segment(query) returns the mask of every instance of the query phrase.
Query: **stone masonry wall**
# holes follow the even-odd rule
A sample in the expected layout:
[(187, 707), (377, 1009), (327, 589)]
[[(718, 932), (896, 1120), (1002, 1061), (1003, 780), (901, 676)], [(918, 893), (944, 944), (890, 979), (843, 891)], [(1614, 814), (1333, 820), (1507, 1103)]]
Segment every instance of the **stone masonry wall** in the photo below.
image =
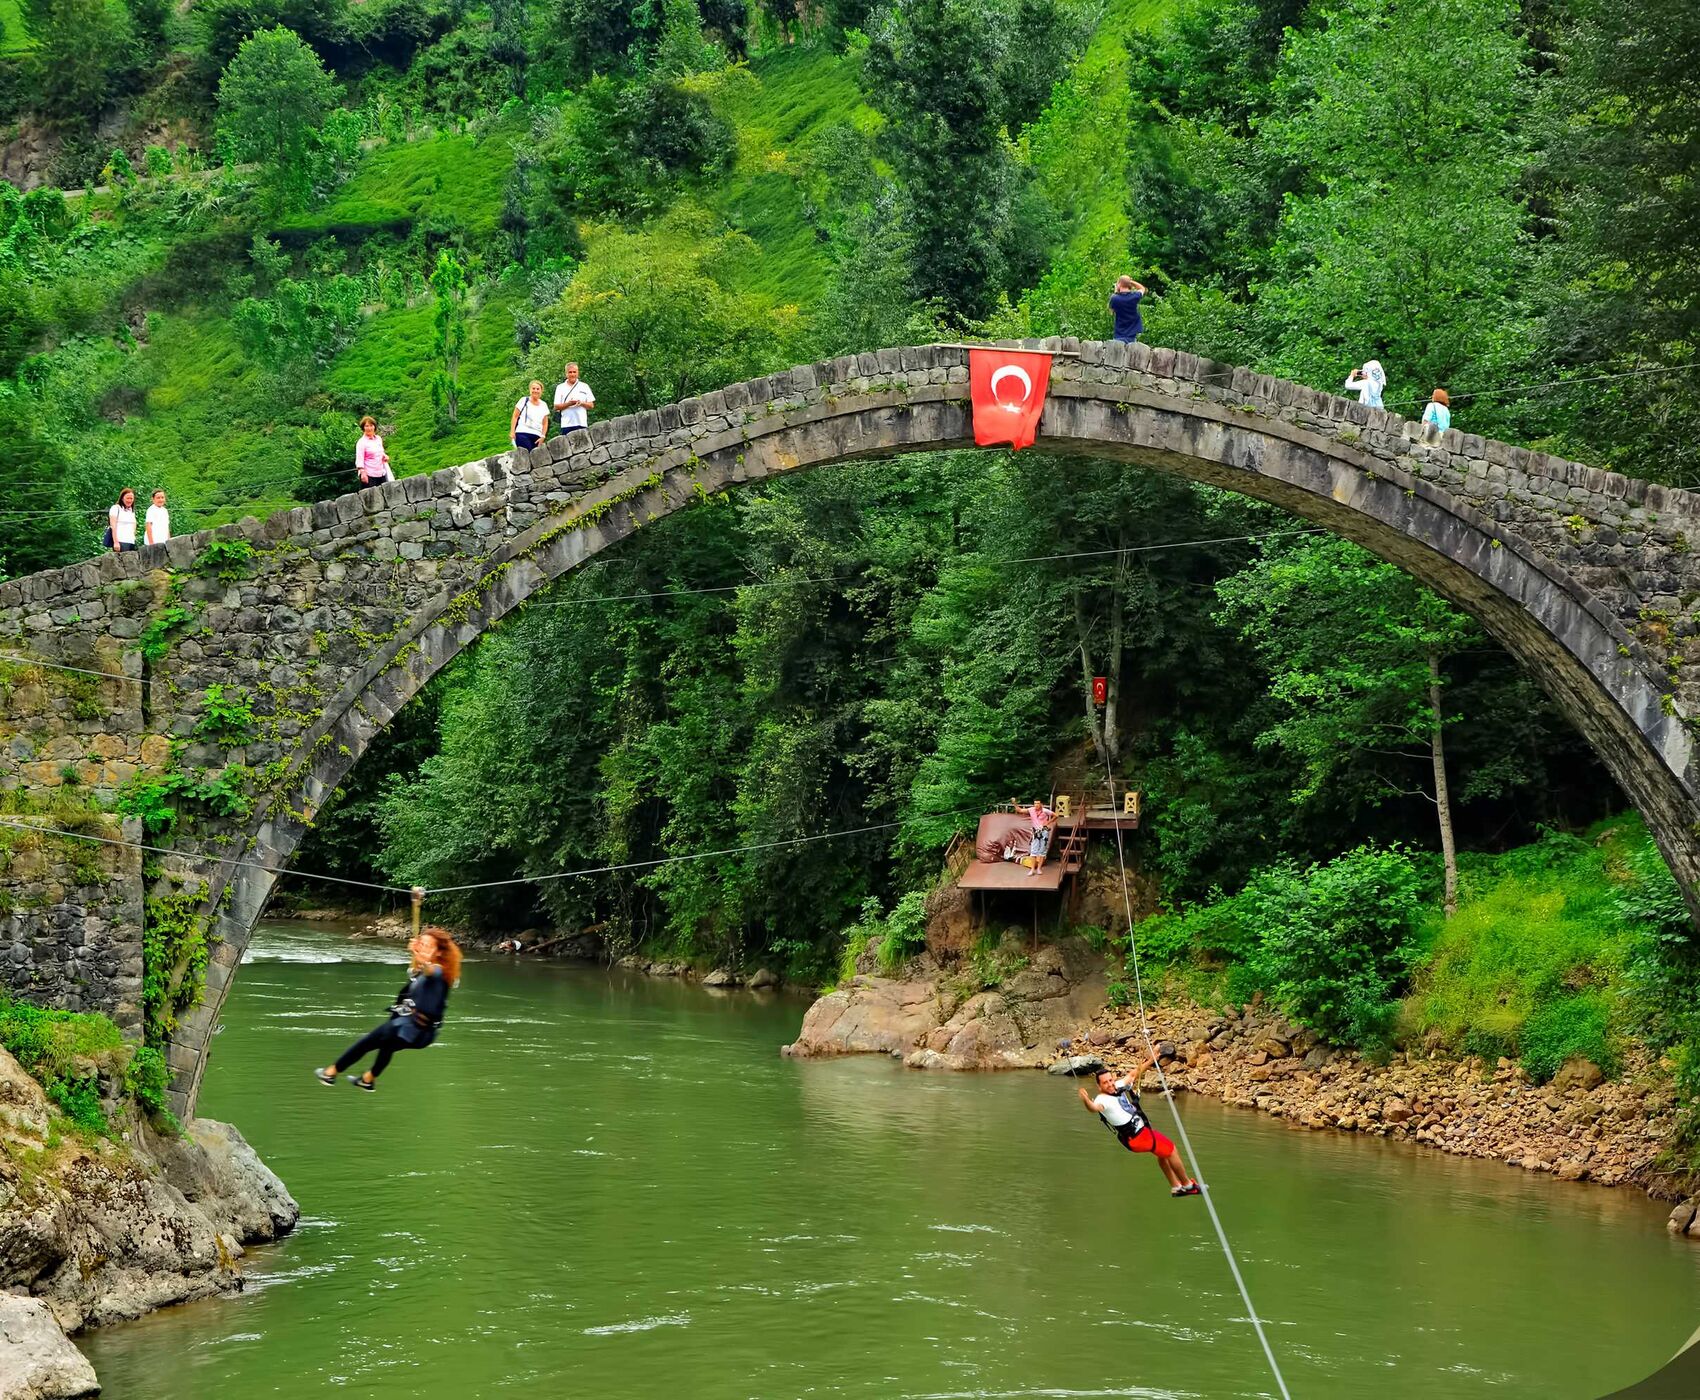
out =
[[(0, 812), (94, 820), (120, 800), (170, 853), (147, 859), (149, 917), (170, 916), (186, 941), (171, 970), (184, 1026), (171, 1046), (173, 1068), (190, 1077), (272, 878), (253, 867), (283, 864), (324, 800), (377, 732), (425, 679), (503, 614), (592, 554), (707, 493), (823, 462), (969, 444), (966, 350), (915, 346), (839, 358), (596, 425), (527, 453), (510, 452), (132, 552), (0, 584), (0, 652), (134, 678), (81, 678), (0, 662)], [(1344, 530), (1371, 511), (1381, 534), (1361, 538), (1416, 571), (1446, 553), (1488, 601), (1514, 555), (1522, 590), (1565, 592), (1589, 618), (1592, 654), (1578, 663), (1575, 638), (1552, 638), (1549, 672), (1589, 670), (1622, 735), (1613, 771), (1644, 763), (1665, 795), (1661, 826), (1693, 825), (1689, 717), (1700, 707), (1700, 570), (1689, 547), (1700, 535), (1695, 497), (1455, 431), (1425, 448), (1414, 424), (1383, 411), (1166, 349), (1061, 340), (1026, 345), (1059, 351), (1039, 446), (1120, 457), (1264, 495)], [(65, 954), (74, 925), (117, 950), (102, 966), (134, 967), (140, 946), (141, 854), (105, 890), (72, 891), (71, 871), (13, 860), (0, 874), (13, 966), (31, 969), (35, 995), (123, 1008), (134, 994), (128, 970), (103, 983)], [(200, 1008), (194, 940), (211, 937)], [(1535, 621), (1525, 650), (1549, 642)]]

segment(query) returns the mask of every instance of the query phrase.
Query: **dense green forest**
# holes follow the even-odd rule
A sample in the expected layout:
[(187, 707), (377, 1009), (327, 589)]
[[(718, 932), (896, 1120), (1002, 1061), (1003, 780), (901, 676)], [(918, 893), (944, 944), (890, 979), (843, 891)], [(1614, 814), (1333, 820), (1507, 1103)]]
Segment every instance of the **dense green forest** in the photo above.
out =
[[(178, 532), (349, 490), (355, 423), (373, 413), (401, 475), (503, 450), (514, 398), (576, 359), (607, 417), (827, 354), (962, 335), (1107, 334), (1106, 293), (1122, 271), (1146, 283), (1148, 339), (1332, 389), (1371, 356), (1389, 368), (1388, 406), (1410, 410), (1446, 386), (1457, 426), (1672, 483), (1699, 483), (1700, 202), (1690, 169), (1700, 130), (1700, 16), (1682, 0), (1622, 8), (1596, 0), (824, 0), (818, 4), (586, 0), (0, 0), (0, 110), (10, 184), (0, 183), (0, 563), (13, 575), (90, 555), (119, 486), (168, 490)], [(990, 803), (1108, 767), (1146, 796), (1135, 856), (1169, 913), (1149, 925), (1155, 960), (1236, 996), (1261, 987), (1339, 1039), (1519, 1053), (1537, 1069), (1638, 1036), (1686, 1055), (1697, 957), (1671, 883), (1635, 822), (1604, 822), (1625, 805), (1588, 749), (1479, 627), (1390, 567), (1256, 503), (1104, 464), (1030, 453), (917, 457), (785, 481), (680, 514), (542, 596), (438, 679), (387, 734), (317, 830), (301, 866), (442, 886), (746, 845), (763, 849), (481, 894), (447, 911), (476, 923), (599, 925), (611, 944), (830, 976), (845, 934), (936, 882), (943, 845)], [(1113, 679), (1105, 721), (1085, 701), (1093, 673)]]

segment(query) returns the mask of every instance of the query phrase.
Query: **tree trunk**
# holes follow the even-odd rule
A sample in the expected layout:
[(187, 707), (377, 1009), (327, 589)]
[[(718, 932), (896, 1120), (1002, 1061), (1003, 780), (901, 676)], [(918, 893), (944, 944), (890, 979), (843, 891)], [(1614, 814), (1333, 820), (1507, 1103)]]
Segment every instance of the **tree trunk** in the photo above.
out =
[(1083, 692), (1088, 730), (1099, 764), (1108, 763), (1105, 739), (1098, 714), (1092, 698), (1092, 685), (1093, 673), (1089, 647), (1090, 630), (1085, 614), (1079, 587), (1073, 590), (1074, 611), (1079, 653), (1081, 659)]
[(1431, 748), (1435, 799), (1440, 830), (1444, 869), (1444, 910), (1448, 918), (1456, 912), (1458, 892), (1457, 860), (1445, 759), (1443, 731), (1442, 688), (1439, 652), (1431, 649), (1428, 654), (1429, 684), (1429, 699), (1431, 710)]
[[(1119, 762), (1119, 699), (1124, 650), (1124, 637), (1127, 555), (1118, 555), (1110, 605), (1111, 619), (1103, 726), (1104, 734), (1104, 750), (1111, 773)], [(1125, 544), (1125, 538), (1117, 542)]]

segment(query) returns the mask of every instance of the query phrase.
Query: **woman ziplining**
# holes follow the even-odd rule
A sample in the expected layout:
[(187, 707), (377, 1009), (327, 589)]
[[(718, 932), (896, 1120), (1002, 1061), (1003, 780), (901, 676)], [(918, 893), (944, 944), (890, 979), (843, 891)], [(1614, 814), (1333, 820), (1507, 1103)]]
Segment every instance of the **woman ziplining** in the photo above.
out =
[(1078, 1087), (1079, 1096), (1086, 1110), (1096, 1113), (1129, 1152), (1152, 1153), (1170, 1184), (1172, 1197), (1201, 1195), (1201, 1187), (1186, 1171), (1173, 1142), (1155, 1129), (1143, 1112), (1138, 1091), (1139, 1082), (1145, 1071), (1155, 1064), (1155, 1053), (1150, 1053), (1126, 1078), (1118, 1080), (1109, 1068), (1100, 1069), (1097, 1074), (1098, 1095), (1089, 1095), (1085, 1087)]
[(397, 1051), (429, 1047), (443, 1021), (449, 992), (459, 983), (461, 952), (447, 931), (437, 926), (418, 927), (418, 912), (424, 891), (414, 890), (415, 934), (409, 945), (411, 959), (408, 982), (402, 988), (388, 1018), (348, 1048), (331, 1066), (314, 1069), (314, 1075), (322, 1084), (333, 1085), (341, 1073), (375, 1050), (376, 1057), (371, 1067), (360, 1074), (349, 1074), (349, 1081), (367, 1092), (375, 1092), (377, 1080)]

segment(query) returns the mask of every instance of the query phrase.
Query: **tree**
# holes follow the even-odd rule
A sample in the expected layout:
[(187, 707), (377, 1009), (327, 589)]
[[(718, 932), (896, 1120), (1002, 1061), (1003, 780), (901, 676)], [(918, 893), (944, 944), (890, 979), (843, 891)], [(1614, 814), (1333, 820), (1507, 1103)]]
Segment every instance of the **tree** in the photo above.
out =
[(262, 165), (269, 186), (280, 203), (302, 203), (310, 187), (314, 134), (336, 105), (340, 92), (315, 53), (295, 35), (280, 26), (245, 39), (220, 81), (218, 89), (219, 133), (234, 161), (254, 161)]
[(1426, 395), (1434, 385), (1454, 384), (1461, 370), (1481, 377), (1501, 373), (1522, 352), (1524, 316), (1517, 299), (1528, 274), (1519, 183), (1525, 163), (1520, 124), (1530, 107), (1526, 46), (1516, 33), (1514, 0), (1342, 0), (1320, 8), (1304, 29), (1290, 33), (1275, 79), (1275, 107), (1261, 127), (1267, 148), (1301, 174), (1302, 186), (1286, 198), (1270, 277), (1258, 296), (1275, 351), (1270, 367), (1296, 378), (1336, 386), (1353, 366), (1375, 356), (1386, 360), (1394, 380)]
[(527, 0), (493, 0), (491, 11), (492, 36), (490, 46), (490, 58), (508, 69), (510, 95), (523, 100), (526, 94), (529, 59), (529, 48), (527, 40)]
[(727, 270), (760, 255), (756, 243), (742, 235), (722, 233), (713, 217), (689, 206), (678, 206), (672, 214), (645, 232), (609, 231), (595, 243), (548, 319), (543, 349), (532, 357), (541, 378), (555, 375), (565, 361), (582, 357), (595, 346), (598, 412), (610, 414), (663, 405), (790, 362), (785, 347), (796, 329), (795, 308), (774, 308), (756, 296), (732, 290), (727, 284)]
[(37, 44), (32, 60), (38, 106), (45, 115), (64, 125), (86, 130), (93, 128), (101, 112), (124, 90), (132, 71), (134, 39), (129, 12), (116, 0), (35, 0), (28, 8), (29, 29)]
[[(1348, 784), (1364, 802), (1374, 806), (1394, 796), (1420, 795), (1434, 804), (1445, 869), (1446, 912), (1456, 909), (1457, 873), (1453, 814), (1445, 745), (1444, 660), (1481, 636), (1473, 621), (1394, 566), (1377, 561), (1347, 541), (1330, 538), (1266, 543), (1259, 560), (1219, 585), (1220, 619), (1233, 627), (1267, 667), (1280, 716), (1259, 741), (1288, 750), (1302, 762), (1304, 776), (1292, 800), (1305, 803), (1327, 784)], [(1389, 758), (1395, 771), (1419, 761), (1428, 769), (1431, 791), (1414, 793), (1387, 775)]]
[(468, 287), (463, 265), (451, 249), (443, 248), (439, 253), (435, 269), (430, 279), (435, 298), (433, 351), (440, 364), (432, 379), (432, 401), (437, 417), (437, 435), (443, 435), (458, 422), (458, 407), (460, 390), (459, 369), (466, 338), (466, 303)]
[(1005, 94), (999, 77), (1006, 55), (1006, 31), (996, 10), (984, 0), (893, 0), (877, 13), (862, 67), (866, 97), (887, 119), (880, 139), (905, 194), (906, 220), (912, 231), (913, 295), (921, 301), (937, 301), (958, 324), (987, 317), (995, 305), (1005, 277), (1002, 244), (1010, 200), (1009, 156), (1000, 130)]
[(1693, 56), (1700, 51), (1700, 9), (1684, 0), (1654, 0), (1632, 7), (1582, 0), (1577, 21), (1561, 39), (1557, 77), (1546, 99), (1545, 167), (1559, 236), (1545, 243), (1543, 342), (1559, 364), (1577, 366), (1583, 376), (1623, 369), (1673, 368), (1604, 386), (1596, 384), (1546, 401), (1593, 461), (1604, 451), (1632, 472), (1690, 485), (1700, 478), (1700, 394), (1686, 365), (1700, 341), (1700, 183), (1694, 179), (1695, 153), (1700, 147), (1700, 91), (1693, 79)]

